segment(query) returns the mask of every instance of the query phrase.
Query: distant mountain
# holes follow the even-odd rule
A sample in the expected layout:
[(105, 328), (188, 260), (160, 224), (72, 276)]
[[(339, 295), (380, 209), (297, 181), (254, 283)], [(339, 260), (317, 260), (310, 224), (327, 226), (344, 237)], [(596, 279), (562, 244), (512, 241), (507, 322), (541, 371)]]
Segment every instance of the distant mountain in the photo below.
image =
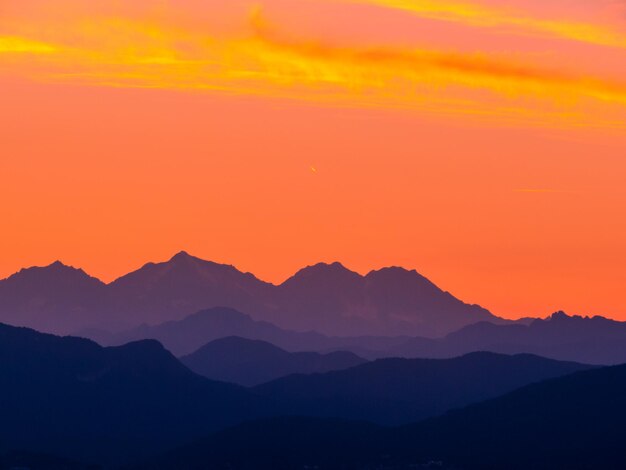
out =
[(505, 356), (492, 353), (472, 353), (459, 358), (442, 360), (426, 359), (383, 359), (347, 369), (320, 374), (304, 375), (290, 375), (256, 387), (253, 391), (272, 400), (286, 412), (293, 415), (365, 420), (388, 425), (408, 423), (440, 414), (452, 409), (498, 396), (530, 383), (590, 368), (578, 363), (559, 362), (530, 355)]
[(468, 326), (441, 339), (414, 338), (387, 350), (385, 354), (404, 357), (453, 357), (473, 351), (490, 351), (506, 354), (529, 353), (560, 360), (575, 361), (601, 365), (609, 365), (626, 363), (626, 323), (611, 320), (601, 317), (591, 317), (569, 316), (562, 312), (558, 312), (545, 319), (537, 319), (527, 325), (521, 324), (497, 325), (487, 322), (482, 322)]
[(349, 336), (368, 335), (404, 335), (439, 336), (479, 321), (503, 322), (479, 306), (466, 304), (440, 289), (418, 273), (400, 268), (385, 268), (362, 276), (345, 268), (339, 263), (314, 265), (303, 269), (279, 286), (264, 282), (251, 274), (241, 272), (234, 267), (202, 260), (181, 251), (165, 263), (151, 263), (106, 285), (80, 271), (57, 263), (44, 268), (29, 268), (0, 282), (0, 321), (65, 334), (87, 329), (122, 330), (145, 323), (152, 324), (181, 319), (200, 310), (216, 307), (229, 307), (251, 315), (257, 320), (270, 321), (283, 328), (301, 331), (316, 331), (331, 335)]
[(152, 324), (182, 318), (203, 309), (214, 307), (227, 307), (246, 312), (262, 312), (266, 310), (265, 302), (274, 286), (259, 280), (253, 274), (239, 272), (235, 267), (202, 260), (192, 256), (185, 252), (180, 252), (166, 262), (158, 263), (148, 263), (138, 270), (121, 277), (111, 283), (108, 287), (109, 292), (117, 309), (137, 316), (142, 321), (146, 321)]
[(57, 261), (49, 266), (24, 269), (4, 280), (0, 281), (0, 321), (21, 326), (36, 326), (41, 330), (56, 331), (60, 325), (72, 328), (76, 325), (87, 325), (101, 322), (102, 305), (107, 303), (107, 286), (99, 280), (89, 276), (82, 270), (67, 266)]
[[(123, 344), (127, 342), (150, 338), (158, 340), (169, 350), (178, 356), (189, 355), (210, 341), (231, 336), (235, 336), (266, 341), (288, 350), (297, 350), (301, 347), (313, 350), (329, 347), (333, 344), (324, 336), (318, 333), (303, 333), (284, 330), (268, 322), (256, 321), (249, 316), (233, 309), (216, 307), (198, 312), (181, 320), (167, 322), (154, 326), (146, 325), (112, 336), (108, 335), (102, 338), (103, 342), (114, 340), (112, 344)], [(96, 340), (100, 339), (98, 333), (91, 337)]]
[(236, 337), (227, 337), (212, 341), (193, 353), (181, 358), (181, 362), (193, 371), (210, 379), (234, 383), (246, 386), (252, 386), (295, 373), (308, 374), (344, 369), (368, 362), (350, 352), (340, 351), (324, 354), (313, 352), (302, 352), (290, 353), (267, 342)]
[(85, 330), (82, 334), (102, 344), (117, 345), (144, 339), (156, 339), (175, 355), (180, 356), (191, 354), (208, 342), (222, 338), (232, 336), (264, 341), (291, 352), (350, 350), (357, 349), (375, 356), (388, 349), (398, 346), (407, 341), (408, 337), (330, 337), (314, 332), (297, 332), (280, 328), (268, 322), (253, 320), (250, 316), (229, 308), (213, 308), (195, 313), (181, 320), (166, 322), (155, 326), (145, 325), (117, 334), (95, 330)]
[(211, 381), (191, 372), (155, 341), (148, 340), (113, 348), (103, 348), (91, 341), (79, 338), (51, 336), (28, 329), (0, 325), (0, 450), (25, 450), (71, 457), (85, 462), (113, 463), (141, 456), (156, 449), (176, 445), (246, 419), (261, 416), (267, 408), (262, 399), (235, 385)]
[(427, 279), (416, 272), (397, 267), (385, 268), (362, 276), (347, 269), (339, 263), (327, 264), (321, 263), (301, 270), (278, 287), (277, 308), (269, 319), (282, 326), (295, 329), (311, 329), (333, 335), (409, 335), (438, 336), (475, 322), (490, 320), (496, 322), (501, 320), (479, 306), (466, 304), (440, 289)]
[(301, 351), (330, 352), (338, 350), (350, 351), (368, 360), (389, 357), (422, 358), (452, 358), (476, 351), (487, 351), (505, 354), (533, 354), (553, 359), (599, 365), (626, 363), (626, 323), (611, 320), (601, 317), (571, 317), (559, 311), (546, 319), (535, 320), (528, 324), (512, 324), (498, 325), (487, 322), (481, 322), (465, 327), (442, 338), (366, 336), (339, 337), (310, 332), (297, 332), (279, 328), (267, 322), (258, 322), (237, 311), (217, 308), (203, 311), (176, 322), (168, 322), (152, 327), (147, 325), (116, 335), (95, 331), (85, 331), (81, 333), (103, 344), (114, 345), (136, 340), (151, 338), (157, 339), (176, 355), (187, 355), (210, 341), (228, 336), (237, 336), (265, 341), (291, 352)]
[(578, 470), (607, 469), (616, 470), (626, 468), (625, 437), (622, 429), (626, 418), (626, 365), (584, 371), (526, 386), (501, 397), (454, 411), (443, 416), (415, 424), (394, 428), (377, 427), (369, 423), (296, 417), (290, 418), (275, 418), (245, 423), (163, 455), (138, 468), (162, 469), (177, 468), (228, 468), (237, 469), (316, 468), (321, 470), (381, 468), (405, 469), (526, 470)]

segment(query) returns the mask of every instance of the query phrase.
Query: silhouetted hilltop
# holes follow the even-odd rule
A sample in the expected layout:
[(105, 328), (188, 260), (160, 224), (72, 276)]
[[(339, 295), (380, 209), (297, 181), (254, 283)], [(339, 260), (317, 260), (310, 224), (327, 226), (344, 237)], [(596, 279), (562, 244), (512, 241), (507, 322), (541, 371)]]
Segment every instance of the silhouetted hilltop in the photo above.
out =
[(25, 270), (33, 275), (23, 275), (24, 271), (0, 282), (0, 320), (62, 334), (98, 329), (119, 331), (145, 323), (154, 324), (181, 319), (200, 310), (217, 307), (228, 307), (247, 313), (257, 320), (269, 321), (283, 328), (301, 331), (318, 331), (332, 336), (405, 335), (440, 336), (472, 323), (485, 320), (496, 322), (501, 321), (479, 306), (466, 304), (440, 289), (418, 273), (400, 268), (387, 268), (362, 276), (347, 269), (338, 263), (314, 265), (303, 269), (279, 286), (261, 281), (251, 274), (241, 272), (234, 267), (202, 260), (181, 251), (164, 263), (149, 263), (106, 286), (78, 270), (69, 281), (70, 273), (55, 266)]
[(408, 423), (443, 413), (448, 410), (495, 397), (527, 384), (589, 368), (583, 364), (560, 362), (529, 355), (509, 356), (479, 352), (452, 359), (441, 360), (429, 359), (382, 359), (347, 369), (312, 375), (292, 375), (255, 387), (254, 392), (273, 400), (287, 412), (293, 415), (327, 417), (372, 421), (382, 424), (395, 424)]
[(153, 339), (111, 348), (103, 348), (90, 340), (42, 334), (30, 329), (0, 325), (0, 417), (0, 445), (6, 449), (22, 449), (72, 457), (82, 461), (113, 462), (143, 455), (160, 447), (176, 445), (247, 418), (261, 415), (266, 408), (260, 399), (238, 386), (210, 381), (191, 372)]
[(210, 379), (235, 383), (246, 386), (253, 386), (291, 374), (298, 373), (306, 374), (327, 372), (333, 370), (344, 369), (367, 362), (351, 352), (340, 351), (324, 354), (312, 352), (302, 352), (290, 353), (267, 342), (236, 337), (227, 337), (212, 341), (193, 353), (181, 358), (182, 362), (193, 371)]

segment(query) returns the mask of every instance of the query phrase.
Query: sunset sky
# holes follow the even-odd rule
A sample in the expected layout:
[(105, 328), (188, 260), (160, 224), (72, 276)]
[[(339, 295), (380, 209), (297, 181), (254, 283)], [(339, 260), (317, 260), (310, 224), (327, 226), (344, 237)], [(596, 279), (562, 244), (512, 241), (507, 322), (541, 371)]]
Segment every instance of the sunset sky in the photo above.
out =
[(544, 316), (556, 310), (626, 319), (626, 0), (127, 0), (0, 0), (0, 278), (30, 265), (44, 265), (60, 259), (108, 282), (148, 261), (163, 261), (182, 249), (202, 258), (234, 265), (270, 282), (281, 282), (304, 265), (336, 260), (361, 273), (392, 264), (415, 269), (458, 297), (505, 317)]

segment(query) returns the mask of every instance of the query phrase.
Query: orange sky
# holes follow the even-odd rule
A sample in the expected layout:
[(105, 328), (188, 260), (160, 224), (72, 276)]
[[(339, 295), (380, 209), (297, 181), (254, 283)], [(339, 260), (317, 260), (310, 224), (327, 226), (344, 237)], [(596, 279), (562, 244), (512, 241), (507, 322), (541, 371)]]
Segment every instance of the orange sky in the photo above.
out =
[(337, 259), (358, 272), (393, 264), (414, 268), (465, 301), (478, 303), (505, 317), (546, 315), (555, 309), (626, 319), (626, 184), (626, 3), (620, 0), (466, 0), (296, 0), (224, 1), (0, 0), (0, 221), (0, 277), (26, 266), (46, 264), (59, 258), (107, 281), (150, 260), (163, 260), (182, 249), (204, 258), (232, 264), (278, 283), (304, 265)]

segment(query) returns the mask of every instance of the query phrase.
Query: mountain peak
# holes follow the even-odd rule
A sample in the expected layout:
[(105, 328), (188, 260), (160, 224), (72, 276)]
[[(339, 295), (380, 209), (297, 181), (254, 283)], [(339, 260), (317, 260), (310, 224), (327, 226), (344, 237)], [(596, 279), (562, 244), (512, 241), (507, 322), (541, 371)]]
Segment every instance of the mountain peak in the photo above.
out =
[(335, 273), (350, 273), (357, 274), (345, 267), (342, 263), (335, 261), (336, 262), (328, 263), (322, 262), (312, 265), (307, 266), (299, 270), (295, 275), (311, 275)]
[(370, 271), (367, 275), (372, 275), (383, 274), (391, 276), (410, 276), (414, 275), (419, 274), (415, 269), (409, 270), (403, 267), (399, 266), (387, 266), (389, 267), (384, 267), (377, 270)]
[(307, 281), (311, 281), (329, 283), (334, 283), (339, 282), (342, 280), (349, 280), (360, 279), (361, 275), (347, 268), (339, 262), (327, 263), (321, 262), (314, 265), (311, 265), (301, 269), (284, 283), (288, 285), (294, 282), (306, 280)]
[(559, 311), (552, 313), (548, 318), (549, 321), (563, 321), (572, 318), (563, 311)]
[(170, 258), (169, 262), (183, 262), (192, 260), (196, 260), (200, 259), (191, 255), (186, 251), (182, 250), (174, 255)]
[(83, 269), (64, 264), (64, 263), (58, 260), (46, 266), (33, 266), (28, 268), (24, 268), (7, 279), (14, 281), (18, 279), (61, 279), (88, 280), (95, 283), (102, 284), (101, 281), (87, 274)]
[(369, 280), (375, 279), (380, 281), (395, 282), (409, 282), (411, 283), (417, 281), (422, 284), (437, 290), (440, 290), (434, 283), (419, 273), (415, 269), (409, 270), (399, 266), (390, 266), (388, 267), (384, 267), (380, 269), (370, 271), (365, 277)]

